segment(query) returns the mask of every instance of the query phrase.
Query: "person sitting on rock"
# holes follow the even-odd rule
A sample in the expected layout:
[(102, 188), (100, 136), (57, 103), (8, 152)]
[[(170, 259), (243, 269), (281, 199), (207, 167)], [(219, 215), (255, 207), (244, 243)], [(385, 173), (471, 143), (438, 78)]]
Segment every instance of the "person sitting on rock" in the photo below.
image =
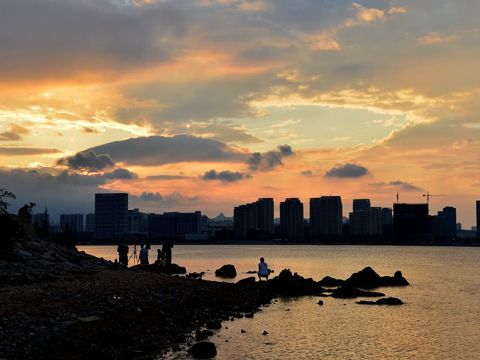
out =
[(268, 280), (269, 272), (268, 265), (265, 261), (263, 257), (260, 258), (260, 262), (258, 265), (258, 275), (260, 282), (262, 279), (263, 276), (266, 280)]

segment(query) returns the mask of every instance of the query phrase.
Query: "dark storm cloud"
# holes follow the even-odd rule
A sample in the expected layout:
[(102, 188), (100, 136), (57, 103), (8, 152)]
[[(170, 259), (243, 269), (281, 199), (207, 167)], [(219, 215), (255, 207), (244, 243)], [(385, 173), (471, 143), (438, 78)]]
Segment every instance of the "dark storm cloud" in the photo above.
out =
[(368, 169), (360, 165), (348, 163), (346, 164), (332, 168), (325, 173), (325, 177), (332, 178), (358, 178), (366, 175), (369, 173)]
[(114, 170), (106, 173), (103, 175), (108, 179), (129, 180), (137, 179), (138, 175), (133, 172), (132, 172), (127, 169), (122, 168), (118, 168)]
[(234, 172), (226, 170), (227, 171), (217, 171), (213, 169), (204, 173), (202, 177), (203, 180), (218, 180), (224, 182), (234, 182), (242, 180), (242, 179), (251, 178), (251, 175), (240, 172)]
[(268, 171), (272, 170), (277, 167), (283, 165), (282, 158), (292, 156), (294, 153), (292, 149), (289, 145), (281, 145), (277, 147), (279, 151), (274, 150), (263, 153), (257, 152), (252, 154), (252, 155), (247, 161), (250, 171)]
[[(135, 66), (162, 61), (168, 59), (175, 43), (161, 40), (174, 39), (182, 35), (185, 21), (179, 7), (172, 4), (160, 3), (152, 7), (117, 6), (110, 0), (49, 0), (45, 1), (31, 0), (3, 0), (0, 15), (0, 34), (2, 34), (2, 56), (0, 56), (0, 78), (5, 81), (14, 79), (27, 80), (69, 76), (88, 71), (120, 70)], [(155, 45), (162, 42), (162, 46)]]
[(162, 203), (167, 206), (174, 206), (182, 203), (194, 202), (200, 199), (197, 196), (193, 197), (184, 196), (177, 192), (175, 192), (168, 194), (162, 194), (158, 192), (144, 192), (139, 196), (130, 195), (131, 199), (135, 201), (148, 202), (158, 202)]
[(240, 162), (244, 161), (247, 155), (238, 151), (224, 143), (216, 140), (200, 138), (184, 135), (179, 135), (171, 137), (156, 136), (133, 138), (121, 141), (113, 142), (98, 146), (89, 150), (97, 153), (108, 154), (116, 161), (125, 163), (138, 165), (151, 166), (183, 162)]
[(60, 153), (60, 150), (57, 149), (41, 148), (19, 147), (0, 147), (0, 155), (22, 156), (25, 155), (34, 155), (49, 154)]
[(370, 184), (371, 186), (379, 188), (388, 188), (393, 187), (401, 189), (407, 191), (423, 191), (423, 189), (411, 183), (403, 181), (397, 180), (396, 181), (382, 182), (378, 182)]
[(115, 166), (115, 163), (109, 155), (104, 153), (98, 154), (95, 151), (89, 150), (87, 151), (80, 152), (72, 156), (67, 157), (57, 160), (57, 165), (67, 166), (69, 168), (75, 170), (84, 170), (88, 171), (95, 172), (109, 168)]

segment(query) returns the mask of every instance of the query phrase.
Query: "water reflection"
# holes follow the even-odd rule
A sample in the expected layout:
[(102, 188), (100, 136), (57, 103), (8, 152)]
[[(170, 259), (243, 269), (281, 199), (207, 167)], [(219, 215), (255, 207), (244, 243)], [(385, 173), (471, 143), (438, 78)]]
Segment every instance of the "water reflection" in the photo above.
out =
[[(318, 280), (327, 274), (335, 277), (344, 278), (366, 266), (371, 266), (381, 275), (392, 275), (394, 271), (401, 270), (412, 285), (406, 288), (384, 288), (387, 295), (401, 298), (407, 304), (399, 307), (377, 307), (356, 305), (354, 301), (325, 298), (323, 307), (317, 304), (319, 298), (309, 297), (279, 301), (256, 314), (254, 319), (243, 319), (224, 323), (228, 328), (216, 333), (212, 339), (218, 346), (218, 359), (364, 359), (368, 358), (395, 359), (477, 359), (480, 352), (478, 333), (480, 326), (480, 248), (451, 248), (344, 246), (174, 246), (173, 261), (187, 267), (189, 271), (206, 271), (206, 279), (215, 279), (214, 270), (229, 262), (235, 265), (239, 274), (236, 280), (248, 276), (247, 270), (255, 270), (259, 256), (264, 256), (277, 275), (283, 267)], [(114, 260), (116, 255), (114, 247), (89, 247), (82, 250)], [(187, 358), (183, 352), (173, 356), (178, 359)], [(269, 335), (261, 335), (265, 329)]]

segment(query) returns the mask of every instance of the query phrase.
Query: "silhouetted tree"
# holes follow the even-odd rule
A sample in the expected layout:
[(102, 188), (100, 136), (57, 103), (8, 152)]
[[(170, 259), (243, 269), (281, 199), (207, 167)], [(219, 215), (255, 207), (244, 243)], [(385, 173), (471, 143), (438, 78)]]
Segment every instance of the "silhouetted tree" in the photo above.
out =
[(10, 198), (11, 199), (16, 199), (16, 196), (11, 192), (10, 192), (3, 188), (0, 188), (0, 214), (6, 214), (7, 212), (8, 206), (10, 205), (7, 201), (6, 203), (6, 199)]

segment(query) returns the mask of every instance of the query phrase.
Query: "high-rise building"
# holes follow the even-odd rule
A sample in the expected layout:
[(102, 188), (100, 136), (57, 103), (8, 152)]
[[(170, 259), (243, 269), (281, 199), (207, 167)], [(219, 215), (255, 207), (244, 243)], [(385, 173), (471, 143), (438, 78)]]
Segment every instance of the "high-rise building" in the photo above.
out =
[(390, 208), (383, 208), (381, 209), (382, 215), (382, 224), (385, 225), (389, 225), (393, 224), (393, 218), (392, 209)]
[(161, 237), (184, 237), (187, 235), (197, 235), (201, 233), (202, 229), (202, 216), (200, 210), (192, 213), (186, 213), (172, 212), (161, 214), (148, 214), (148, 235), (150, 238)]
[(303, 220), (304, 222), (303, 211), (303, 203), (297, 198), (287, 198), (284, 202), (280, 203), (280, 225), (281, 233), (282, 237), (289, 241), (303, 241), (304, 237), (304, 227)]
[(196, 211), (191, 213), (176, 213), (176, 234), (179, 236), (184, 236), (187, 234), (197, 234), (201, 233), (202, 227), (202, 216), (200, 211)]
[(128, 210), (127, 215), (127, 233), (133, 235), (146, 235), (148, 232), (148, 215), (144, 213), (140, 212), (138, 208), (132, 210)]
[(353, 212), (349, 213), (350, 234), (355, 235), (364, 236), (373, 234), (372, 227), (372, 213), (369, 199), (353, 199)]
[(90, 213), (85, 215), (85, 231), (88, 232), (94, 232), (95, 230), (95, 215), (94, 213)]
[(381, 207), (371, 207), (370, 210), (370, 235), (381, 235), (383, 232), (382, 209)]
[(249, 232), (253, 231), (262, 235), (269, 235), (273, 234), (274, 208), (274, 203), (272, 198), (261, 198), (254, 202), (238, 206), (234, 208), (234, 231), (237, 238), (245, 238)]
[(319, 198), (310, 198), (310, 227), (312, 236), (315, 238), (322, 236), (342, 235), (342, 202), (340, 196), (323, 196)]
[(353, 212), (361, 211), (365, 210), (369, 210), (371, 206), (370, 203), (370, 199), (354, 199), (353, 202)]
[(84, 218), (83, 214), (61, 214), (60, 217), (60, 226), (63, 232), (64, 231), (70, 231), (73, 233), (83, 232), (84, 230)]
[(424, 238), (430, 235), (429, 227), (428, 204), (394, 204), (393, 213), (394, 211), (394, 234), (399, 242), (416, 242), (424, 240)]
[(438, 211), (436, 222), (435, 231), (435, 237), (440, 240), (448, 242), (452, 241), (456, 237), (457, 233), (456, 216), (456, 209), (453, 207), (444, 207), (442, 211)]
[(477, 200), (476, 203), (476, 225), (477, 237), (480, 238), (480, 200)]
[(95, 194), (95, 227), (94, 238), (99, 240), (104, 239), (108, 239), (115, 240), (125, 236), (127, 229), (128, 197), (128, 193), (104, 193), (100, 194)]
[(273, 234), (274, 226), (273, 227), (274, 221), (274, 203), (273, 198), (261, 198), (256, 201), (257, 213), (257, 218), (258, 230), (263, 233), (269, 235)]

